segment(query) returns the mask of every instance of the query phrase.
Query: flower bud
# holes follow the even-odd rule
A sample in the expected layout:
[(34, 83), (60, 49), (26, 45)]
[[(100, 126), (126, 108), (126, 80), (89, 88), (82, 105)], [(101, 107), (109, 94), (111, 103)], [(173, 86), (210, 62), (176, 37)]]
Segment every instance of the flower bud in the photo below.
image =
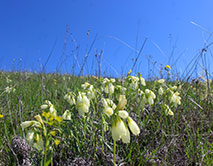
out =
[(120, 95), (119, 100), (118, 107), (117, 105), (118, 109), (123, 110), (127, 103), (127, 101), (125, 95)]

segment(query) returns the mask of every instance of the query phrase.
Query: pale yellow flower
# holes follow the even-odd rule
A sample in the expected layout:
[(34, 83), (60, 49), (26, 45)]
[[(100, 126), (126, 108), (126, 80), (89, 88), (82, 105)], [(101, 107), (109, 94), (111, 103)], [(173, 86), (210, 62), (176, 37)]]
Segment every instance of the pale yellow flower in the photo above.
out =
[(119, 111), (118, 110), (118, 114), (122, 119), (126, 119), (129, 115), (127, 111), (123, 110)]
[(140, 131), (139, 127), (138, 126), (134, 120), (130, 117), (127, 117), (127, 121), (130, 129), (133, 134), (135, 135), (139, 135)]
[(118, 117), (114, 123), (113, 121), (112, 128), (112, 136), (113, 140), (117, 141), (121, 139), (121, 137), (127, 134), (127, 129), (123, 121), (124, 120), (122, 120)]
[(141, 85), (146, 86), (146, 84), (145, 80), (141, 75), (140, 78)]
[(161, 95), (163, 95), (164, 91), (162, 87), (161, 86), (158, 90), (158, 93)]
[(165, 108), (166, 110), (165, 111), (167, 115), (169, 115), (173, 116), (174, 114), (171, 110), (169, 106), (165, 104)]
[(126, 134), (125, 135), (121, 135), (122, 142), (125, 143), (130, 143), (130, 134), (129, 130), (125, 125), (126, 129)]
[(71, 112), (68, 110), (66, 110), (62, 116), (63, 119), (66, 120), (71, 120)]
[(157, 83), (162, 84), (166, 81), (163, 79), (159, 79), (158, 81), (157, 79)]
[(34, 141), (34, 131), (33, 130), (29, 130), (26, 137), (26, 140), (32, 145)]
[(41, 123), (42, 126), (44, 126), (43, 120), (42, 119), (40, 115), (37, 115), (33, 117), (37, 120), (37, 121)]
[(85, 94), (86, 93), (83, 93), (79, 92), (79, 94), (77, 98), (77, 106), (76, 104), (79, 113), (82, 117), (84, 114), (84, 113), (88, 113), (90, 105), (90, 101), (89, 100)]
[(171, 94), (169, 99), (171, 103), (172, 103), (176, 106), (181, 104), (181, 97), (180, 97), (178, 92), (173, 93)]
[(26, 121), (21, 123), (21, 127), (24, 128), (24, 129), (32, 126), (37, 127), (41, 127), (41, 124), (36, 121)]
[(128, 74), (129, 76), (132, 72), (131, 68), (128, 72)]
[(111, 116), (114, 112), (112, 108), (110, 107), (105, 107), (104, 109), (104, 113), (109, 116)]
[(74, 94), (71, 92), (70, 92), (64, 96), (64, 98), (70, 105), (74, 105), (76, 103), (75, 100)]
[(48, 108), (49, 106), (46, 104), (44, 104), (40, 106), (40, 109), (43, 110)]
[(125, 95), (120, 95), (118, 104), (117, 108), (118, 106), (118, 109), (123, 110), (127, 103), (127, 99), (126, 99)]

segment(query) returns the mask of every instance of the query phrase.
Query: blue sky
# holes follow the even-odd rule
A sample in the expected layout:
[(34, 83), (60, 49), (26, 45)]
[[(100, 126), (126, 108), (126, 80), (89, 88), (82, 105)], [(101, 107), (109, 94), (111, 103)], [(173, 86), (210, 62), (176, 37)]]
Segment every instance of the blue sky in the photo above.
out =
[[(50, 57), (45, 67), (45, 72), (53, 72), (58, 69), (61, 72), (72, 72), (72, 65), (76, 64), (74, 72), (78, 74), (83, 63), (84, 57), (95, 39), (95, 42), (88, 56), (88, 62), (85, 66), (84, 74), (94, 74), (97, 70), (97, 58), (95, 58), (95, 52), (100, 53), (103, 49), (102, 62), (102, 71), (114, 76), (118, 76), (122, 73), (127, 73), (132, 66), (133, 62), (137, 55), (135, 50), (139, 50), (146, 37), (147, 40), (135, 68), (134, 72), (140, 72), (146, 77), (151, 69), (158, 75), (160, 65), (171, 65), (175, 70), (182, 73), (193, 57), (197, 56), (205, 44), (212, 41), (208, 33), (191, 23), (191, 20), (203, 27), (210, 32), (212, 32), (213, 0), (148, 0), (150, 1), (141, 0), (59, 0), (0, 0), (0, 70), (17, 70), (40, 71)], [(211, 63), (213, 59), (211, 54), (207, 52), (207, 59), (209, 70), (212, 72), (213, 67)], [(66, 24), (69, 28), (67, 36), (66, 34)], [(147, 57), (151, 57), (150, 63), (148, 63)], [(90, 30), (89, 37), (86, 33)], [(200, 65), (202, 66), (201, 60)]]

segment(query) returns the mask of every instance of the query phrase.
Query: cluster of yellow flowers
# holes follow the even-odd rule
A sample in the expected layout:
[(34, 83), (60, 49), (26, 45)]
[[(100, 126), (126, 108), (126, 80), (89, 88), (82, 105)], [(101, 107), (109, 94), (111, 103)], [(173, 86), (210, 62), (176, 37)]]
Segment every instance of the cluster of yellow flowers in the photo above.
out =
[[(181, 98), (176, 86), (168, 87), (165, 80), (163, 79), (156, 80), (154, 88), (152, 90), (147, 87), (145, 79), (141, 75), (137, 76), (130, 76), (131, 71), (126, 78), (120, 80), (104, 78), (95, 78), (98, 86), (90, 84), (88, 81), (81, 85), (83, 91), (78, 91), (77, 93), (71, 92), (65, 93), (64, 99), (71, 105), (70, 109), (65, 110), (62, 116), (58, 116), (54, 105), (50, 101), (46, 100), (44, 104), (40, 107), (43, 112), (44, 121), (40, 115), (35, 115), (35, 120), (30, 121), (26, 121), (21, 124), (22, 127), (25, 128), (31, 127), (32, 129), (28, 131), (27, 138), (35, 147), (40, 148), (44, 146), (41, 138), (44, 137), (52, 138), (56, 146), (61, 142), (56, 138), (56, 134), (61, 130), (56, 130), (58, 124), (63, 123), (63, 121), (68, 121), (72, 119), (71, 112), (74, 110), (78, 111), (79, 115), (82, 117), (89, 116), (90, 108), (91, 105), (97, 104), (97, 111), (102, 114), (103, 124), (106, 125), (105, 119), (109, 119), (111, 126), (111, 132), (113, 140), (116, 141), (122, 140), (123, 143), (130, 143), (130, 131), (136, 136), (140, 134), (140, 129), (136, 122), (130, 117), (130, 111), (133, 111), (130, 105), (137, 105), (140, 109), (144, 109), (144, 107), (147, 103), (151, 107), (155, 104), (156, 100), (158, 103), (162, 102), (161, 107), (167, 115), (173, 116), (174, 114), (171, 109), (176, 107), (181, 104)], [(52, 126), (51, 130), (49, 132), (46, 126)], [(127, 98), (129, 103), (127, 105)]]

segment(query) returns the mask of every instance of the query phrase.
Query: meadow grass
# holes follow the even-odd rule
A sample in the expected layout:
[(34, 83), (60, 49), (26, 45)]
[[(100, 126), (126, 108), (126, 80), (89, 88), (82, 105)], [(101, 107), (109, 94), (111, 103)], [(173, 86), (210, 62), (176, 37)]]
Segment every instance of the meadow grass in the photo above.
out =
[[(14, 137), (26, 139), (29, 128), (25, 128), (21, 127), (22, 122), (35, 120), (35, 116), (39, 114), (45, 120), (44, 110), (40, 106), (45, 104), (45, 100), (51, 101), (57, 111), (59, 117), (64, 114), (65, 110), (70, 110), (71, 119), (67, 120), (63, 120), (63, 123), (53, 122), (46, 120), (45, 124), (47, 133), (52, 133), (41, 139), (49, 146), (45, 150), (45, 145), (39, 150), (34, 147), (30, 153), (35, 165), (113, 165), (113, 156), (117, 165), (213, 165), (213, 137), (212, 133), (213, 125), (212, 121), (213, 103), (213, 83), (209, 81), (208, 83), (199, 80), (187, 82), (181, 81), (172, 81), (166, 80), (166, 88), (177, 86), (181, 99), (181, 103), (175, 107), (171, 105), (171, 109), (174, 115), (168, 115), (165, 110), (164, 103), (169, 103), (169, 97), (161, 98), (158, 93), (159, 85), (157, 85), (155, 80), (146, 80), (146, 86), (141, 86), (144, 93), (147, 88), (154, 92), (157, 97), (153, 99), (155, 104), (146, 103), (141, 107), (141, 101), (136, 102), (139, 98), (138, 92), (134, 89), (128, 89), (130, 84), (126, 85), (128, 93), (125, 93), (127, 101), (125, 109), (132, 118), (137, 124), (140, 129), (140, 134), (136, 136), (131, 133), (130, 142), (126, 144), (121, 141), (116, 141), (116, 147), (113, 144), (111, 129), (112, 120), (103, 113), (104, 109), (101, 98), (97, 97), (91, 100), (89, 110), (84, 116), (79, 115), (78, 109), (74, 105), (70, 105), (63, 97), (69, 92), (73, 92), (77, 96), (79, 91), (83, 91), (82, 84), (87, 82), (100, 90), (95, 91), (95, 96), (101, 96), (105, 98), (111, 98), (117, 106), (118, 99), (116, 90), (113, 94), (104, 94), (104, 90), (101, 91), (103, 78), (85, 77), (78, 77), (70, 75), (50, 74), (41, 74), (22, 72), (0, 72), (0, 101), (1, 103), (0, 114), (4, 116), (0, 118), (0, 165), (23, 165), (23, 157), (14, 148)], [(116, 79), (117, 84), (125, 86), (123, 79)], [(115, 154), (113, 155), (113, 148), (116, 148)], [(60, 140), (59, 144), (53, 141)], [(5, 89), (7, 87), (12, 89)], [(35, 130), (39, 133), (41, 131)]]

